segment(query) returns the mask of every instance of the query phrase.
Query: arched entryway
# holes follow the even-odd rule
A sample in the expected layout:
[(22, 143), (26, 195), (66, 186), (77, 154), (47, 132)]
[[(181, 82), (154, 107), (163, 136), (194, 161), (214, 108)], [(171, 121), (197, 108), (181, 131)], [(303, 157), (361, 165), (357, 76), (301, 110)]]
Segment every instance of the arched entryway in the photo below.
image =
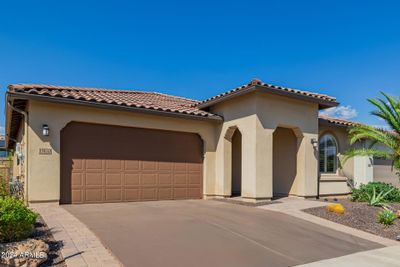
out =
[(291, 194), (296, 194), (296, 186), (295, 182), (297, 173), (297, 160), (298, 142), (298, 138), (292, 128), (277, 127), (273, 135), (273, 196), (278, 197), (287, 196)]
[(231, 196), (241, 196), (242, 180), (242, 136), (239, 130), (235, 129), (231, 140), (232, 150), (232, 181)]

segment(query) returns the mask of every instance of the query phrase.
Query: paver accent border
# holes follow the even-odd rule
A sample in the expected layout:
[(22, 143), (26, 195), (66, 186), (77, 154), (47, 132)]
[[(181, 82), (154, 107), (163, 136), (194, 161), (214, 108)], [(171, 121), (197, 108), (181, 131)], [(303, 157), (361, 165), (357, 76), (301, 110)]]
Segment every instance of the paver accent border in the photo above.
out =
[(82, 267), (96, 267), (100, 266), (115, 267), (123, 266), (116, 258), (101, 242), (94, 233), (87, 228), (86, 225), (81, 222), (66, 210), (55, 203), (36, 203), (29, 206), (41, 215), (56, 240), (64, 242), (61, 251), (67, 266)]

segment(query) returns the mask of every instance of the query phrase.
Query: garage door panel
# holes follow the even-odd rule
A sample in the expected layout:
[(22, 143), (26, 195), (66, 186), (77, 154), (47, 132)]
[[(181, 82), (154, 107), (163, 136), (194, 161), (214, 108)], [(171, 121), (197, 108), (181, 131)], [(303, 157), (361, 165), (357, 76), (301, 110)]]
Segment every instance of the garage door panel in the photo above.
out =
[(124, 173), (124, 185), (139, 185), (140, 183), (140, 173)]
[(100, 202), (104, 201), (103, 193), (103, 189), (101, 188), (86, 188), (85, 192), (85, 202)]
[(201, 196), (201, 192), (199, 188), (188, 188), (187, 194), (188, 192), (188, 198), (200, 198)]
[(159, 170), (157, 169), (158, 165), (157, 167), (157, 162), (145, 161), (143, 162), (142, 162), (141, 166), (143, 171), (155, 171)]
[(122, 196), (122, 192), (121, 188), (107, 188), (105, 191), (105, 200), (108, 201), (114, 201), (119, 202), (123, 201)]
[(61, 132), (61, 203), (88, 203), (177, 199), (202, 198), (202, 165), (203, 159), (201, 138), (197, 134), (124, 127), (73, 122), (67, 125)]
[(141, 185), (144, 186), (157, 186), (157, 173), (142, 173), (141, 178)]
[(200, 173), (189, 173), (188, 175), (188, 179), (189, 185), (193, 185), (198, 186), (201, 184), (201, 177)]
[(84, 184), (84, 173), (77, 172), (73, 172), (71, 175), (71, 185), (74, 186), (83, 186)]
[(80, 159), (74, 159), (72, 160), (73, 168), (76, 171), (80, 171), (84, 170), (84, 160)]
[(128, 171), (136, 171), (140, 170), (140, 161), (136, 160), (126, 160), (124, 161), (125, 165), (125, 170)]
[(169, 200), (173, 199), (173, 189), (171, 188), (160, 188), (162, 187), (158, 188), (158, 199), (161, 200)]
[(181, 163), (176, 163), (172, 164), (174, 165), (174, 171), (179, 172), (177, 171), (186, 172), (187, 168), (187, 163), (183, 163), (185, 162)]
[(85, 161), (85, 168), (88, 170), (95, 170), (102, 171), (103, 167), (103, 160), (93, 159), (88, 159), (86, 160)]
[(105, 181), (106, 185), (122, 185), (121, 173), (106, 173), (105, 176)]
[(103, 184), (103, 172), (87, 172), (85, 178), (85, 184), (89, 186), (102, 186)]
[(174, 199), (186, 199), (187, 197), (187, 189), (185, 188), (174, 188)]
[(143, 188), (141, 191), (141, 199), (144, 200), (157, 200), (157, 192), (158, 194), (157, 188)]
[(187, 177), (186, 173), (174, 173), (174, 185), (177, 186), (186, 186), (187, 182)]
[(72, 189), (71, 195), (72, 193), (72, 200), (73, 198), (76, 203), (82, 203), (84, 202), (83, 199), (84, 201), (83, 193), (84, 195), (84, 190), (80, 189)]
[(123, 166), (121, 160), (106, 160), (105, 163), (106, 171), (112, 171), (110, 172), (117, 171), (121, 171)]
[(158, 162), (158, 170), (161, 171), (172, 171), (173, 169), (173, 164), (169, 162)]
[(142, 198), (140, 198), (140, 193), (141, 189), (139, 188), (125, 188), (124, 193), (124, 201), (138, 201)]

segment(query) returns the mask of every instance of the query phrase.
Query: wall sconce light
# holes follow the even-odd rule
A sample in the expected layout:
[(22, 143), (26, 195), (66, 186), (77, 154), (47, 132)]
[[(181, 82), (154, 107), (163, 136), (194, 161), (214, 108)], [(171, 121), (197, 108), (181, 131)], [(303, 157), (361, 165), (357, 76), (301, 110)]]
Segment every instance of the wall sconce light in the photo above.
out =
[(42, 135), (45, 136), (49, 136), (49, 126), (47, 124), (43, 124), (42, 129)]
[(314, 138), (312, 138), (311, 141), (312, 146), (316, 149), (318, 146), (318, 140)]

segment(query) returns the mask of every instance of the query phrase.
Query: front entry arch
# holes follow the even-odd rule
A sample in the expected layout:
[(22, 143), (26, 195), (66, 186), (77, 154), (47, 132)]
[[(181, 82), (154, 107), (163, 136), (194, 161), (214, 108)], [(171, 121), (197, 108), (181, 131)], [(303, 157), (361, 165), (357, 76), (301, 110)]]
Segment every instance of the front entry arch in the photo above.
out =
[(286, 196), (297, 193), (296, 183), (297, 169), (297, 159), (298, 143), (298, 139), (294, 131), (289, 128), (277, 127), (273, 135), (273, 197), (279, 197)]
[(232, 137), (231, 143), (232, 147), (232, 181), (231, 196), (241, 196), (242, 180), (242, 136), (239, 130), (237, 129), (236, 129)]

